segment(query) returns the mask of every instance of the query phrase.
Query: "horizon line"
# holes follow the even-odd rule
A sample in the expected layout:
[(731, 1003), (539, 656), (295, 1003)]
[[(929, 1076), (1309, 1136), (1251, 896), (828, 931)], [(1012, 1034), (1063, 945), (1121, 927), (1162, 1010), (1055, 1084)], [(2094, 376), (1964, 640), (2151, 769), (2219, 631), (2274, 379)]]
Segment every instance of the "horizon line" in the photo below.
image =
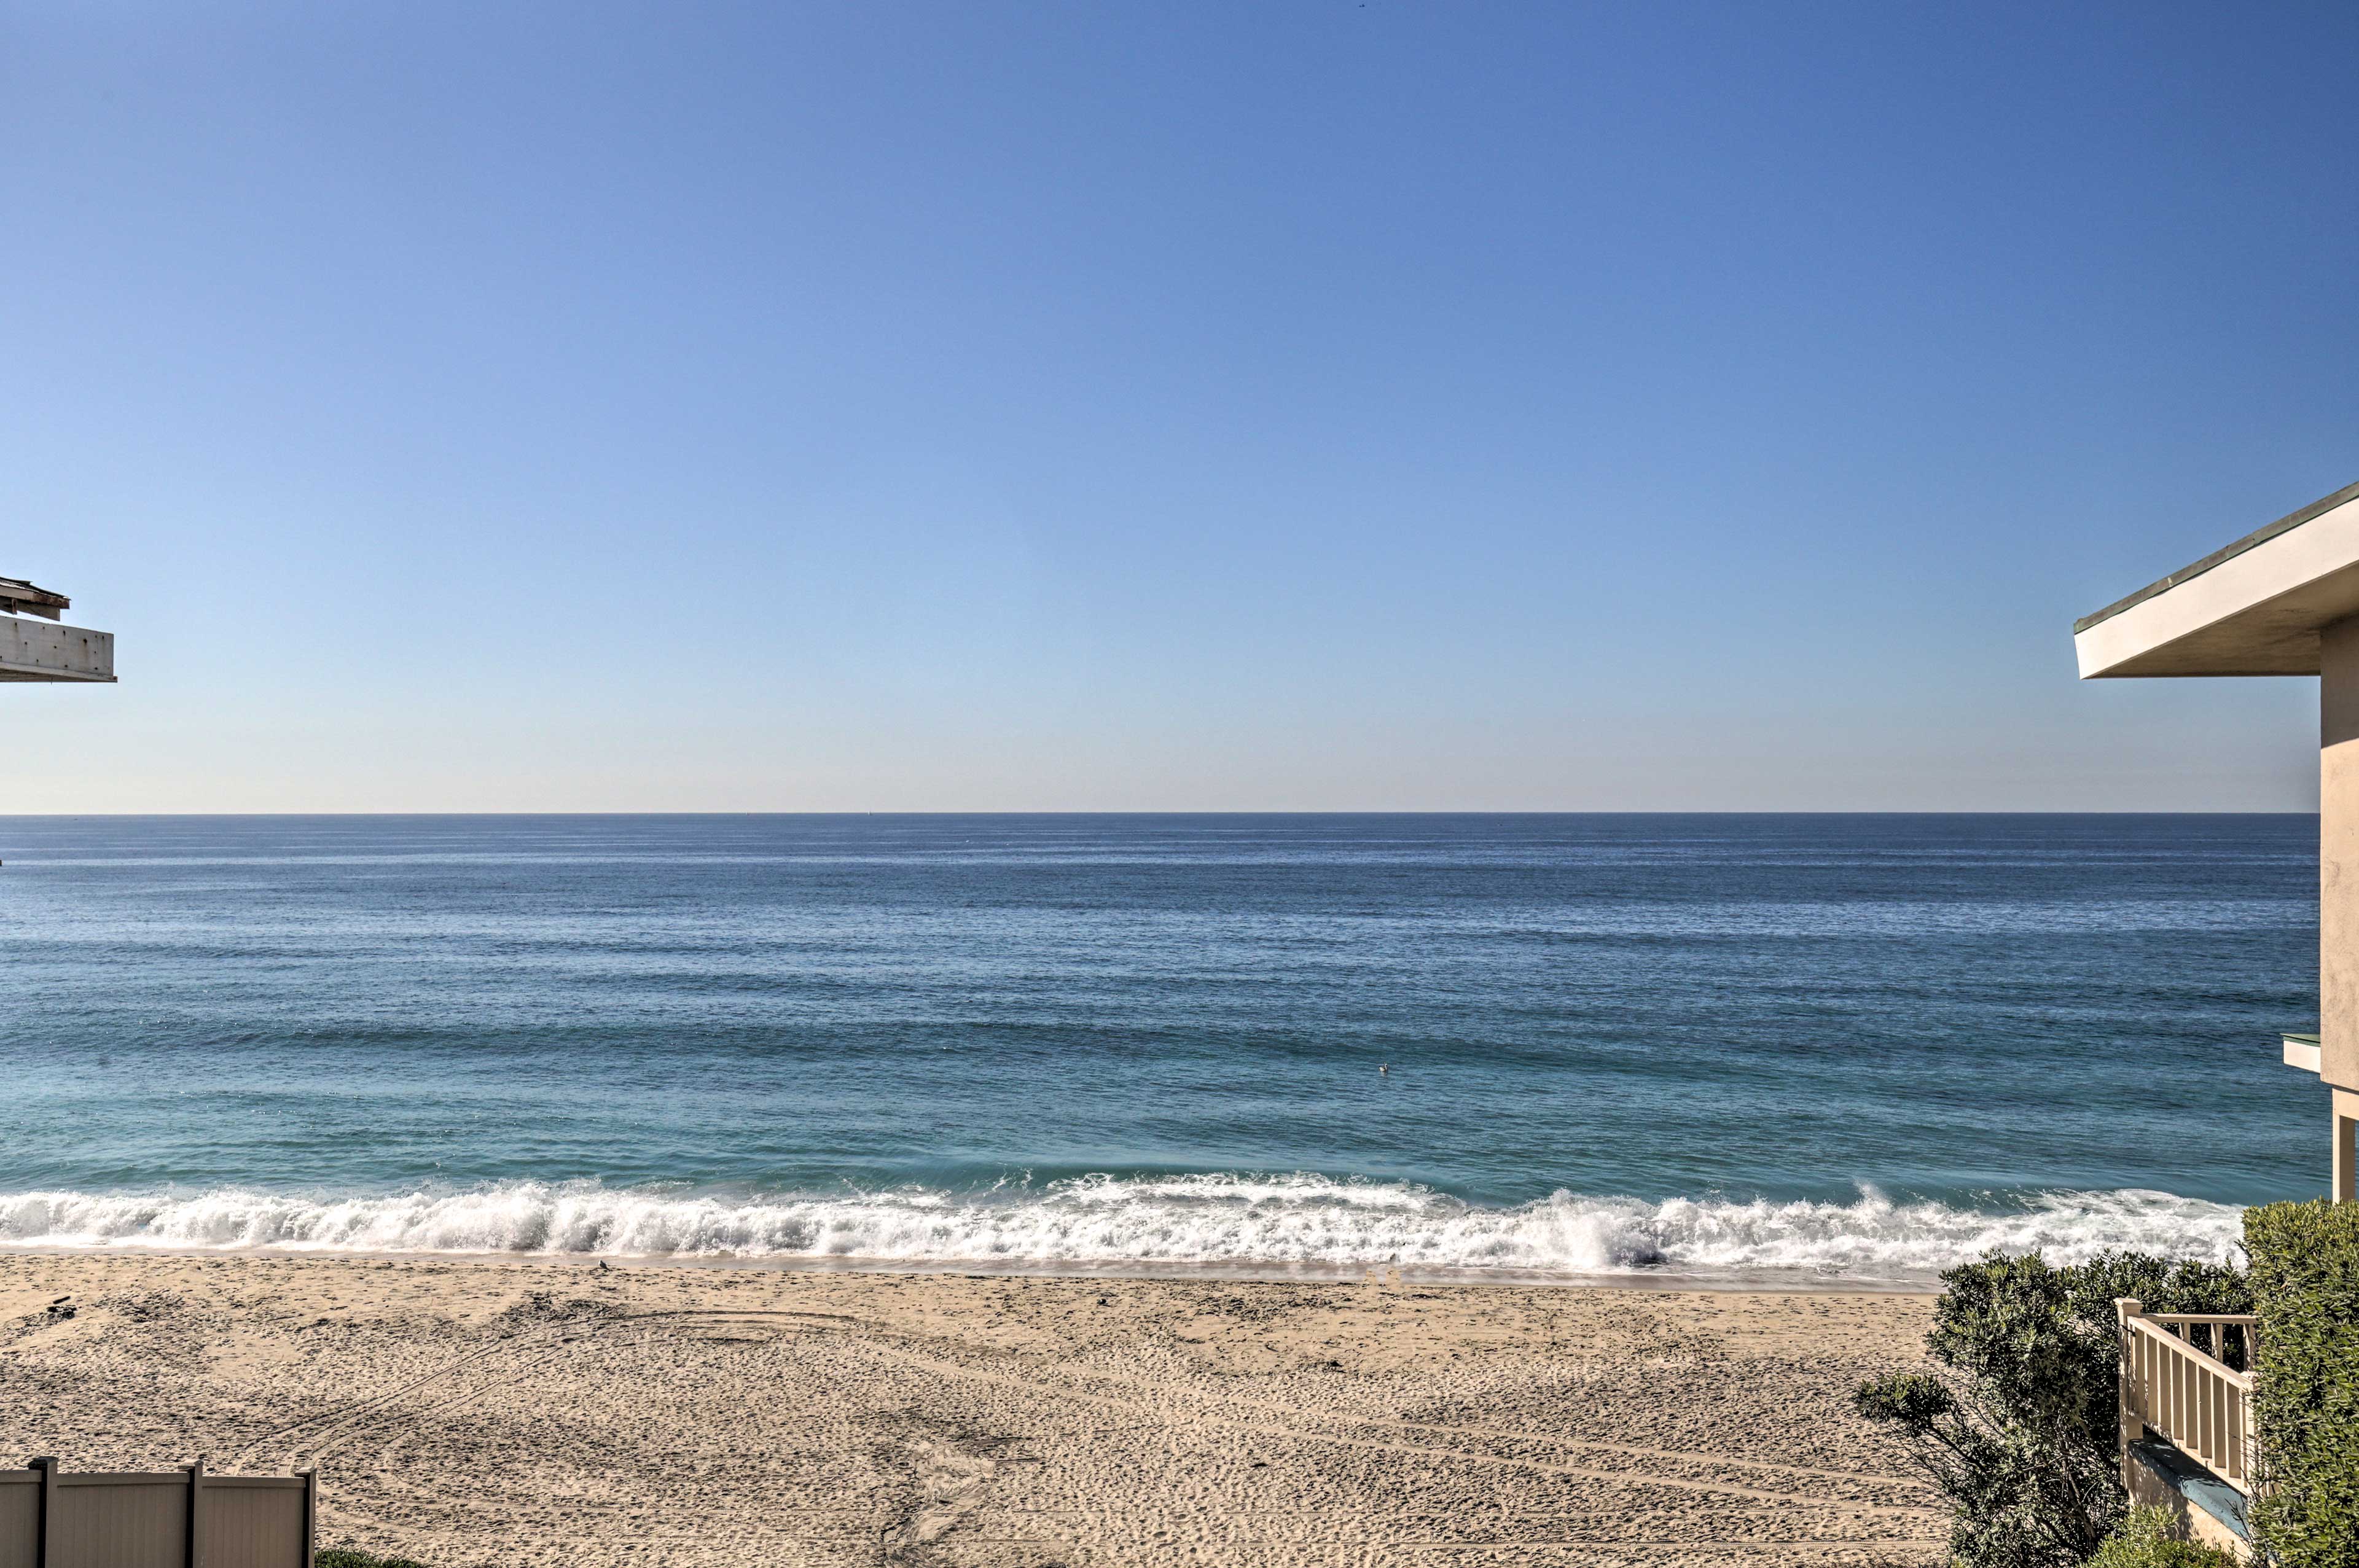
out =
[(1654, 816), (1659, 817), (1787, 816), (1911, 817), (1934, 816), (2084, 816), (2089, 817), (2319, 816), (2318, 810), (2201, 809), (2149, 810), (2053, 809), (2027, 807), (1881, 809), (1821, 808), (1645, 810), (1626, 808), (1473, 808), (1169, 809), (953, 809), (395, 810), (360, 811), (0, 812), (0, 821), (63, 820), (572, 817), (576, 818), (731, 817), (1343, 817), (1347, 816), (1447, 817)]

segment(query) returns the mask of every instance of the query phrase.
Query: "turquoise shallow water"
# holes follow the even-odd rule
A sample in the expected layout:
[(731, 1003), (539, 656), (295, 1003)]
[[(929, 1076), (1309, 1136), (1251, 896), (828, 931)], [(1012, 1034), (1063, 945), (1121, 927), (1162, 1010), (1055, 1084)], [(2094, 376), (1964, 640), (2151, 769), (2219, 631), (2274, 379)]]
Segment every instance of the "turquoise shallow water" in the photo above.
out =
[(322, 1246), (1094, 1262), (1408, 1263), (1461, 1270), (1919, 1272), (1996, 1242), (2066, 1252), (2119, 1241), (2216, 1254), (2243, 1204), (2321, 1187), (2316, 1082), (2275, 1064), (2275, 1030), (2314, 1017), (2316, 819), (2303, 816), (1500, 816), (0, 818), (6, 1005), (0, 1022), (0, 1241), (71, 1245)]

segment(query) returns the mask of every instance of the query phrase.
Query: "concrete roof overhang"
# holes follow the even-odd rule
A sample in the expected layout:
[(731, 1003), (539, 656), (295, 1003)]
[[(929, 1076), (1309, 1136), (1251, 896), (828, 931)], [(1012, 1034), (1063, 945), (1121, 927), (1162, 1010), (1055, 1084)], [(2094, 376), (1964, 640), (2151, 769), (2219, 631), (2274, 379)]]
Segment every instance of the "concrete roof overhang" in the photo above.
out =
[[(0, 578), (0, 683), (41, 682), (114, 682), (114, 636), (104, 632), (60, 624), (60, 612), (71, 606), (70, 599), (21, 579)], [(42, 621), (25, 620), (24, 616), (42, 617)]]
[(108, 633), (68, 625), (53, 625), (0, 614), (0, 683), (38, 682), (114, 682), (114, 636)]
[(2075, 644), (2081, 677), (2314, 675), (2320, 671), (2320, 629), (2359, 611), (2359, 483), (2352, 484), (2074, 623)]

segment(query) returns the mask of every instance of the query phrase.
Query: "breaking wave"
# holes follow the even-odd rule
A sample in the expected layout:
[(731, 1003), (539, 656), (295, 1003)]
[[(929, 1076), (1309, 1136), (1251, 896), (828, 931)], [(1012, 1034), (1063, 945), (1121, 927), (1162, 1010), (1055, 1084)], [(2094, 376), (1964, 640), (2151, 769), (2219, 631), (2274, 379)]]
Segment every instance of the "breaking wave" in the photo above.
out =
[(1977, 1208), (1893, 1199), (1867, 1187), (1851, 1204), (1582, 1196), (1565, 1192), (1512, 1207), (1483, 1207), (1417, 1184), (1334, 1180), (1311, 1174), (1093, 1176), (973, 1195), (917, 1189), (827, 1195), (710, 1196), (534, 1183), (382, 1196), (318, 1198), (230, 1188), (190, 1195), (36, 1192), (0, 1195), (0, 1245), (87, 1249), (234, 1249), (759, 1259), (1118, 1269), (1185, 1264), (1345, 1269), (1377, 1264), (1461, 1273), (1598, 1275), (1804, 1273), (1829, 1279), (1909, 1281), (1996, 1248), (2070, 1262), (2115, 1246), (2216, 1260), (2228, 1259), (2240, 1236), (2241, 1208), (2155, 1191), (2056, 1192)]

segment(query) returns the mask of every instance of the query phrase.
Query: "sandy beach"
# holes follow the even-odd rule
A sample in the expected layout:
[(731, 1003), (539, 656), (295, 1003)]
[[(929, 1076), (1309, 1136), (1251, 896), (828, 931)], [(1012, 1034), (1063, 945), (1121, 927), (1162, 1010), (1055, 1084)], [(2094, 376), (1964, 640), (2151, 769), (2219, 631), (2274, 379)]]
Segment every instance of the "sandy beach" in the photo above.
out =
[(1924, 1296), (1428, 1284), (1025, 1278), (432, 1260), (17, 1253), (0, 1260), (0, 1460), (52, 1453), (72, 1469), (175, 1467), (202, 1452), (214, 1470), (322, 1469), (322, 1543), (406, 1554), (436, 1568), (546, 1563), (1089, 1565), (1932, 1563), (1945, 1526), (1925, 1486), (1848, 1411), (1848, 1390), (1864, 1372), (1916, 1359), (1929, 1309)]

